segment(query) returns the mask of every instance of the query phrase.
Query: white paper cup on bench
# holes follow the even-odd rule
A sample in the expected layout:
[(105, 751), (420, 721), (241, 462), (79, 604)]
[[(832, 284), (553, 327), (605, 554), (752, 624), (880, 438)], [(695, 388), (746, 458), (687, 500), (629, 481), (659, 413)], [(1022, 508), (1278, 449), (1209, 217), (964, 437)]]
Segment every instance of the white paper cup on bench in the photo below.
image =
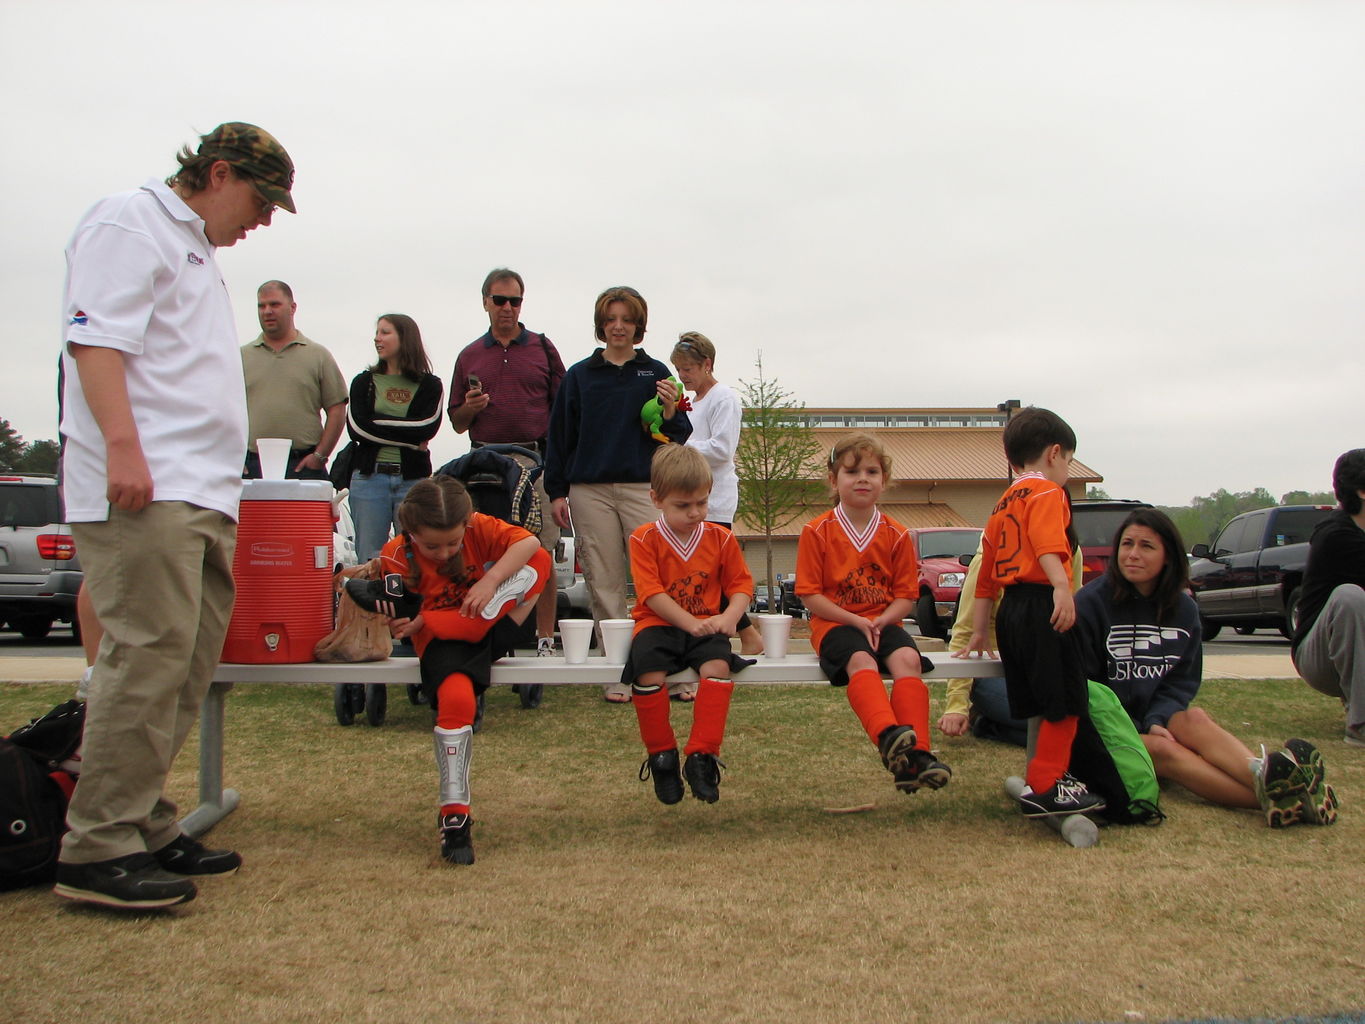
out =
[(560, 619), (558, 623), (560, 631), (563, 650), (566, 664), (582, 664), (586, 662), (592, 638), (594, 623), (592, 619)]
[(290, 439), (282, 438), (257, 438), (257, 449), (263, 480), (285, 480), (292, 443)]
[(607, 619), (600, 622), (606, 659), (609, 664), (624, 664), (628, 656), (635, 624), (634, 619)]
[(756, 618), (766, 657), (776, 659), (786, 658), (788, 652), (792, 622), (792, 616), (784, 614), (758, 614)]

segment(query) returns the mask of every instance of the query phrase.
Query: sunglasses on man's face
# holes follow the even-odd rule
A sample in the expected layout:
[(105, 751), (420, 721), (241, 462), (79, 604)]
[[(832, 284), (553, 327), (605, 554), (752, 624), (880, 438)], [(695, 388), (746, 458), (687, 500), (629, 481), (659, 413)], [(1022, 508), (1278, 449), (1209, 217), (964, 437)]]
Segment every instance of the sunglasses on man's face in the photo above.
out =
[(501, 307), (509, 303), (514, 308), (519, 308), (522, 304), (523, 300), (523, 296), (510, 296), (495, 294), (488, 296), (496, 306)]

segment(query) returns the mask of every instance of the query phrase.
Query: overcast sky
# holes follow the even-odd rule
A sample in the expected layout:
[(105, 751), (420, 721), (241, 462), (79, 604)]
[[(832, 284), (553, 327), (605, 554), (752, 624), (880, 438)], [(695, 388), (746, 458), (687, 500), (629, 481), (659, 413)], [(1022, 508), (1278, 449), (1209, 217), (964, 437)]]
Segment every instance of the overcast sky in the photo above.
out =
[[(255, 285), (277, 276), (295, 286), (299, 328), (333, 350), (347, 380), (371, 361), (374, 318), (390, 310), (415, 316), (440, 376), (447, 379), (457, 351), (487, 328), (477, 288), (490, 267), (510, 264), (527, 278), (526, 324), (551, 336), (570, 363), (592, 352), (592, 300), (608, 284), (633, 284), (651, 305), (646, 350), (665, 360), (679, 331), (699, 329), (717, 343), (721, 380), (751, 379), (760, 349), (766, 372), (810, 406), (992, 406), (1010, 397), (1056, 409), (1077, 429), (1080, 455), (1113, 495), (1179, 505), (1217, 488), (1328, 489), (1334, 457), (1361, 444), (1362, 329), (1365, 313), (1365, 3), (1298, 0), (1049, 0), (624, 2), (238, 3), (222, 4), (0, 0), (0, 61), (8, 134), (0, 181), (6, 231), (0, 273), (12, 366), (0, 388), (0, 412), (29, 440), (53, 437), (63, 248), (80, 214), (98, 197), (171, 172), (175, 149), (224, 120), (254, 121), (275, 134), (294, 156), (298, 210), (220, 254), (243, 342), (256, 336)], [(467, 447), (446, 425), (433, 444), (438, 463)]]

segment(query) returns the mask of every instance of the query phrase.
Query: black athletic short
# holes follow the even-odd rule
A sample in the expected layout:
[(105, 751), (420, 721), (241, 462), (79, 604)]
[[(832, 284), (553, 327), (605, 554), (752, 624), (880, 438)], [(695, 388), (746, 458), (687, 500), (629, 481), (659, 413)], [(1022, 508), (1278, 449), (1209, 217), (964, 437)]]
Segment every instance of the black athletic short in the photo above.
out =
[(1055, 632), (1049, 621), (1053, 612), (1053, 588), (1047, 584), (1017, 583), (1007, 587), (996, 617), (996, 634), (1005, 676), (1011, 716), (1018, 718), (1040, 716), (1050, 721), (1085, 713), (1088, 707), (1088, 689), (1075, 627), (1064, 633)]
[[(871, 654), (877, 661), (879, 671), (885, 674), (889, 671), (885, 659), (897, 649), (904, 648), (918, 649), (909, 633), (901, 625), (889, 625), (881, 630), (878, 650), (873, 651), (863, 631), (848, 625), (839, 625), (829, 631), (822, 642), (819, 653), (819, 665), (834, 687), (843, 687), (848, 685), (847, 664), (854, 654), (860, 652)], [(932, 671), (933, 663), (921, 653), (921, 673)]]
[(722, 660), (727, 662), (732, 674), (754, 664), (754, 660), (741, 657), (732, 651), (729, 637), (722, 634), (695, 637), (679, 628), (671, 626), (651, 626), (642, 630), (633, 637), (628, 658), (622, 673), (621, 683), (632, 684), (644, 673), (661, 671), (670, 674), (689, 668), (698, 671), (707, 661)]
[(519, 626), (504, 615), (483, 639), (477, 642), (449, 639), (434, 639), (429, 642), (420, 659), (421, 690), (432, 707), (436, 707), (436, 692), (442, 682), (453, 673), (463, 673), (471, 679), (475, 695), (483, 693), (490, 686), (492, 662), (512, 648)]

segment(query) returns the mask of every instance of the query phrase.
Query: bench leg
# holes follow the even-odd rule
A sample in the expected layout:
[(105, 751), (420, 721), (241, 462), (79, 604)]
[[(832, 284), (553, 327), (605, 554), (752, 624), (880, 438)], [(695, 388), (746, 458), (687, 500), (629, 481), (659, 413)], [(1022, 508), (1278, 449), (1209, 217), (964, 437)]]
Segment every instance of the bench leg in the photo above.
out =
[(216, 682), (211, 685), (201, 710), (199, 784), (199, 806), (180, 820), (182, 831), (193, 838), (202, 836), (237, 807), (240, 797), (236, 790), (223, 788), (223, 745), (226, 695), (233, 685), (229, 682)]

